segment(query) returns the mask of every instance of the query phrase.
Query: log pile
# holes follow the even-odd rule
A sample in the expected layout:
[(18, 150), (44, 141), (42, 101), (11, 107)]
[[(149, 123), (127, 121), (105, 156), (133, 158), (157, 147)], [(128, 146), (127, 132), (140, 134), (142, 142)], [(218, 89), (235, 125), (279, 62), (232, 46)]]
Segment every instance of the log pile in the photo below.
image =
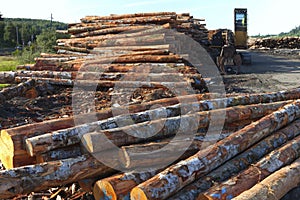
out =
[[(189, 60), (193, 55), (172, 52), (173, 42), (182, 34), (188, 35), (204, 46), (207, 40), (207, 31), (201, 19), (195, 19), (188, 14), (178, 14), (170, 12), (101, 16), (89, 16), (81, 19), (81, 23), (69, 25), (67, 32), (71, 35), (71, 39), (61, 39), (57, 41), (57, 54), (41, 54), (34, 65), (20, 66), (21, 71), (0, 73), (0, 83), (17, 84), (0, 92), (1, 104), (8, 104), (19, 99), (27, 108), (41, 114), (42, 110), (34, 107), (27, 101), (44, 102), (49, 98), (53, 102), (64, 102), (57, 115), (51, 119), (43, 117), (39, 120), (21, 125), (17, 124), (1, 128), (0, 139), (0, 160), (6, 169), (0, 171), (0, 198), (6, 199), (29, 193), (78, 182), (81, 187), (92, 193), (96, 199), (223, 199), (242, 198), (249, 191), (253, 196), (262, 194), (267, 189), (259, 182), (264, 181), (278, 192), (280, 197), (300, 182), (296, 177), (290, 182), (284, 176), (293, 176), (299, 169), (300, 145), (300, 89), (261, 94), (225, 95), (221, 93), (205, 93), (210, 82), (219, 83), (218, 77), (201, 75)], [(95, 109), (91, 111), (84, 107), (91, 94)], [(290, 185), (284, 190), (282, 185), (274, 183), (275, 176)], [(170, 35), (160, 30), (168, 28), (179, 31), (179, 35)], [(123, 97), (124, 101), (113, 102), (113, 96)], [(74, 98), (80, 107), (71, 107), (71, 102)], [(78, 82), (84, 91), (75, 91)], [(174, 92), (177, 88), (184, 88), (179, 94)]]
[(299, 49), (300, 47), (300, 38), (298, 37), (283, 37), (281, 38), (268, 38), (256, 39), (254, 43), (252, 44), (252, 48), (259, 49), (263, 48), (276, 49)]

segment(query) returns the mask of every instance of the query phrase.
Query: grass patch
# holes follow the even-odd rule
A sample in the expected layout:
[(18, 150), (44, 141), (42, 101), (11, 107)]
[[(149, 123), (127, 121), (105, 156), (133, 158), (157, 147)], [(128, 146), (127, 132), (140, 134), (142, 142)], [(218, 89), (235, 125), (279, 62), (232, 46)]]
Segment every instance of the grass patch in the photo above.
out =
[(6, 87), (9, 87), (11, 85), (9, 84), (0, 84), (0, 90)]
[(15, 57), (9, 56), (0, 56), (0, 71), (11, 71), (16, 70), (16, 68), (19, 64), (19, 63)]

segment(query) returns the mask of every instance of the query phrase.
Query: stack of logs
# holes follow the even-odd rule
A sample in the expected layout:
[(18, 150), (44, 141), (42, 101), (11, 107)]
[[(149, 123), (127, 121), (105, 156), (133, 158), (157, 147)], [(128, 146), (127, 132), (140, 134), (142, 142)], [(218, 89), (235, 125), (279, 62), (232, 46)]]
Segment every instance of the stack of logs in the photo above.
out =
[(254, 43), (252, 44), (252, 48), (256, 48), (257, 49), (261, 48), (278, 49), (299, 49), (300, 47), (300, 38), (298, 37), (284, 37), (280, 38), (268, 38), (256, 39)]
[[(20, 84), (0, 92), (0, 101), (4, 102), (17, 95), (39, 95), (35, 89), (37, 84), (47, 84), (62, 87), (73, 87), (77, 82), (83, 84), (85, 90), (109, 91), (130, 101), (118, 102), (103, 109), (97, 109), (93, 112), (80, 112), (73, 116), (24, 125), (1, 130), (0, 141), (0, 159), (6, 170), (0, 171), (0, 197), (5, 199), (76, 182), (87, 191), (92, 191), (95, 199), (228, 199), (249, 197), (249, 193), (255, 198), (263, 189), (266, 194), (257, 198), (262, 200), (265, 196), (274, 195), (279, 198), (300, 182), (295, 174), (299, 169), (300, 145), (300, 89), (262, 94), (252, 94), (237, 96), (225, 96), (220, 93), (203, 93), (210, 78), (216, 83), (217, 77), (204, 77), (197, 71), (196, 67), (186, 60), (186, 56), (171, 51), (177, 36), (160, 33), (161, 29), (170, 28), (190, 36), (200, 43), (205, 43), (207, 32), (201, 21), (193, 18), (188, 14), (178, 14), (170, 12), (162, 13), (146, 13), (100, 17), (96, 16), (83, 18), (82, 23), (69, 25), (68, 33), (72, 35), (70, 39), (58, 40), (57, 54), (42, 54), (33, 65), (20, 66), (24, 71), (0, 73), (1, 83), (18, 83)], [(105, 158), (111, 161), (111, 165), (103, 164), (99, 158)], [(85, 99), (80, 92), (73, 96), (76, 100)], [(133, 97), (137, 91), (142, 90), (140, 100)], [(179, 93), (173, 93), (178, 88), (185, 88)], [(276, 183), (277, 178), (281, 180), (285, 186)], [(165, 43), (173, 37), (173, 43)], [(267, 192), (263, 183), (268, 184)], [(291, 181), (285, 177), (295, 177)], [(104, 72), (98, 77), (99, 72)], [(191, 87), (194, 92), (190, 93)]]
[[(290, 164), (300, 156), (300, 118), (300, 89), (289, 91), (210, 99), (210, 95), (200, 94), (161, 99), (142, 104), (126, 106), (119, 108), (130, 110), (134, 125), (123, 125), (117, 122), (126, 121), (127, 114), (114, 115), (112, 109), (108, 109), (95, 113), (99, 121), (93, 122), (87, 122), (90, 114), (79, 116), (81, 120), (74, 124), (74, 118), (68, 118), (53, 120), (2, 130), (0, 143), (1, 151), (0, 155), (6, 170), (0, 172), (0, 198), (8, 198), (21, 194), (44, 190), (56, 186), (63, 185), (79, 181), (82, 187), (93, 192), (96, 199), (121, 199), (131, 197), (131, 199), (204, 199), (231, 199), (254, 186), (266, 178), (279, 177), (287, 182), (278, 189), (267, 191), (275, 195), (282, 196), (299, 183), (298, 179), (292, 182), (281, 173), (295, 173), (293, 166), (298, 166), (297, 162)], [(208, 128), (213, 116), (219, 116), (223, 114), (226, 116), (223, 132), (214, 134), (215, 138), (205, 137), (205, 131), (200, 131)], [(96, 157), (100, 155), (104, 157), (120, 158), (112, 161), (128, 173), (123, 173), (102, 163)], [(127, 134), (129, 130), (135, 130), (141, 134), (148, 134), (146, 127), (152, 129), (161, 128), (153, 137), (137, 137)], [(118, 147), (118, 151), (114, 151), (110, 146), (104, 143), (98, 145), (102, 135), (107, 137)], [(163, 157), (159, 154), (151, 154), (151, 151), (158, 150), (168, 145), (171, 140), (173, 144), (163, 152), (170, 156)], [(180, 126), (184, 133), (178, 139), (172, 139), (177, 133)], [(181, 126), (179, 121), (196, 120), (197, 124), (185, 123)], [(190, 107), (193, 111), (183, 114), (181, 108)], [(150, 122), (149, 116), (157, 116), (157, 119)], [(156, 164), (165, 164), (164, 168), (157, 168)], [(185, 149), (184, 144), (190, 141), (191, 145)], [(259, 195), (257, 188), (251, 194)], [(157, 104), (164, 107), (155, 108)], [(276, 171), (285, 166), (281, 172)], [(273, 186), (269, 180), (269, 187)], [(136, 170), (141, 168), (146, 171)]]

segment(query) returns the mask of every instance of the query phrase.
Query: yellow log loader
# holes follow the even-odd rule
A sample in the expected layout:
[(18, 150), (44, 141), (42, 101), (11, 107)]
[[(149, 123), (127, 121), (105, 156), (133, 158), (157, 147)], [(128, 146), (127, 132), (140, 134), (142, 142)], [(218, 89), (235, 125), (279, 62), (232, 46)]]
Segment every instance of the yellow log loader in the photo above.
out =
[(230, 73), (234, 73), (238, 74), (240, 71), (240, 66), (243, 64), (251, 65), (251, 54), (245, 50), (248, 49), (247, 40), (248, 40), (247, 27), (247, 9), (243, 8), (236, 8), (234, 11), (234, 33), (228, 29), (221, 29), (209, 31), (210, 51), (211, 54), (216, 63), (223, 74)]

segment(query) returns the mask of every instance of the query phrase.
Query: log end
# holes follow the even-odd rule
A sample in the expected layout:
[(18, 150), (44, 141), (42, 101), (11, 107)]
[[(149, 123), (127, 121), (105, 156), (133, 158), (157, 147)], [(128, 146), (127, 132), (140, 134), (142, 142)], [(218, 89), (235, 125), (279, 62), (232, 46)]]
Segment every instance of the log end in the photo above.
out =
[(136, 188), (133, 188), (130, 194), (130, 199), (133, 200), (148, 200), (148, 199), (144, 191), (138, 187), (134, 187)]
[(199, 194), (199, 197), (198, 195), (197, 200), (212, 200), (215, 199), (211, 197), (204, 194)]
[(0, 147), (1, 151), (0, 155), (0, 159), (2, 163), (6, 169), (10, 169), (14, 167), (13, 161), (14, 153), (14, 144), (12, 139), (9, 133), (5, 130), (1, 130), (0, 141)]
[(113, 187), (112, 186), (108, 181), (102, 180), (96, 182), (93, 188), (93, 194), (95, 199), (102, 199), (117, 200), (117, 196), (115, 192)]

